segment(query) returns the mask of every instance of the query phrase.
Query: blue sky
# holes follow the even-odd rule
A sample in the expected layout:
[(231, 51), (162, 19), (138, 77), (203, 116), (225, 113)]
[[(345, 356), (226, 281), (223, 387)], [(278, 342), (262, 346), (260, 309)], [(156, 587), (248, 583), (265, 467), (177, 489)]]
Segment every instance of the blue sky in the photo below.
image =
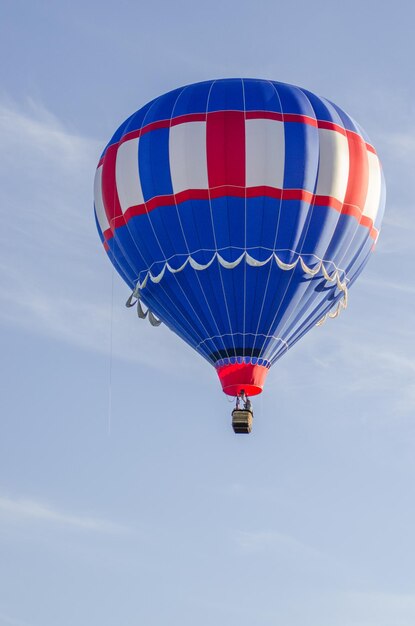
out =
[[(0, 208), (0, 314), (2, 390), (0, 400), (0, 626), (141, 626), (226, 624), (230, 626), (411, 626), (415, 623), (414, 504), (415, 455), (415, 358), (412, 195), (410, 191), (415, 156), (413, 3), (333, 2), (218, 2), (62, 2), (3, 0), (0, 7)], [(224, 76), (254, 76), (298, 84), (337, 102), (367, 130), (383, 161), (388, 192), (386, 217), (376, 253), (350, 294), (349, 308), (342, 316), (311, 332), (272, 368), (265, 393), (255, 401), (255, 430), (250, 437), (234, 437), (229, 424), (230, 405), (220, 389), (213, 369), (164, 328), (152, 329), (123, 306), (129, 291), (113, 273), (96, 235), (92, 207), (93, 175), (101, 150), (119, 123), (150, 99), (181, 84)]]

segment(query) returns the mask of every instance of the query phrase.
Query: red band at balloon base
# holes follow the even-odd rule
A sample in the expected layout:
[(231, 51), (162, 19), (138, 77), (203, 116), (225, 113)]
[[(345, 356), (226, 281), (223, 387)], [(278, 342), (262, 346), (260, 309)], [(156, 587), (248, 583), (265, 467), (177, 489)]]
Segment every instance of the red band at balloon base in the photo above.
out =
[(259, 395), (262, 391), (269, 368), (262, 365), (247, 363), (236, 363), (218, 367), (217, 371), (224, 393), (231, 396), (238, 396), (243, 390), (247, 396)]

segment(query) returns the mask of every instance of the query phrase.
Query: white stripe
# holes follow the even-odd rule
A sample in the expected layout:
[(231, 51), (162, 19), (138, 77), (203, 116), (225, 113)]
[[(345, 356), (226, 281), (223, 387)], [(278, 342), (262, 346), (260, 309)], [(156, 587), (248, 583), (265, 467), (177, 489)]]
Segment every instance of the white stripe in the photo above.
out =
[(116, 164), (116, 184), (121, 207), (123, 214), (130, 207), (145, 203), (144, 202), (139, 174), (138, 161), (139, 138), (135, 138), (121, 143), (117, 151)]
[(98, 222), (103, 233), (110, 228), (110, 226), (106, 214), (102, 196), (102, 172), (103, 166), (101, 165), (96, 171), (94, 181), (94, 201)]
[(279, 121), (264, 119), (252, 119), (245, 122), (246, 145), (246, 187), (264, 186), (263, 185), (281, 189), (283, 187), (285, 151), (284, 124)]
[(340, 202), (344, 202), (348, 182), (349, 170), (349, 151), (347, 138), (340, 133), (332, 130), (324, 129), (319, 129), (319, 146), (320, 150), (318, 178), (316, 192), (317, 195), (328, 196), (338, 199)]
[(368, 185), (368, 190), (366, 200), (362, 214), (370, 218), (375, 222), (376, 217), (379, 207), (381, 195), (381, 189), (382, 185), (381, 178), (381, 166), (378, 157), (370, 151), (367, 151), (369, 168)]
[(207, 156), (206, 141), (206, 122), (197, 121), (180, 124), (170, 128), (169, 141), (169, 153), (171, 177), (174, 194), (184, 190), (195, 189), (208, 189), (208, 183)]

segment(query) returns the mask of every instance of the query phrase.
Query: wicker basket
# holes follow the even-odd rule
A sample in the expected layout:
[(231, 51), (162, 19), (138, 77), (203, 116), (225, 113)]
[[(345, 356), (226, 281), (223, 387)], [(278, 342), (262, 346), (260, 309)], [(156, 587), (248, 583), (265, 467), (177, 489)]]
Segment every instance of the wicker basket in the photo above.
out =
[(239, 434), (241, 433), (248, 434), (252, 431), (253, 414), (250, 410), (244, 409), (234, 409), (232, 412), (232, 426), (235, 433)]

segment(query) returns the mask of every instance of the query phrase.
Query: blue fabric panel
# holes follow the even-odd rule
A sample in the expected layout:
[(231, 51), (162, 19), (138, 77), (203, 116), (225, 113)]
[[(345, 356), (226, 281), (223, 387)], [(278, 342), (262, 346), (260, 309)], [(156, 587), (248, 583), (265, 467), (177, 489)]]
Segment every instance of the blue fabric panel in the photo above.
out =
[(313, 218), (313, 206), (304, 201), (288, 201), (292, 205), (298, 206), (298, 219), (295, 230), (291, 234), (291, 238), (289, 242), (289, 248), (296, 251), (298, 253), (302, 253), (306, 236), (310, 228), (312, 228)]
[[(254, 291), (250, 293), (249, 307), (250, 311), (248, 321), (249, 327), (256, 335), (253, 344), (254, 351), (260, 351), (259, 356), (263, 357), (265, 353), (263, 349), (267, 341), (266, 335), (269, 335), (270, 328), (270, 324), (266, 317), (270, 307), (274, 309), (278, 290), (278, 279), (282, 274), (282, 270), (280, 270), (274, 261), (269, 264), (260, 268), (255, 272), (250, 272), (250, 286), (254, 284)], [(255, 278), (256, 273), (256, 284), (254, 283)]]
[(125, 273), (137, 276), (143, 264), (141, 252), (137, 247), (136, 243), (131, 236), (128, 226), (123, 226), (115, 229), (114, 237), (109, 240), (108, 244), (115, 257)]
[(367, 228), (360, 226), (356, 219), (348, 215), (341, 214), (336, 228), (333, 234), (332, 239), (324, 257), (332, 260), (337, 265), (341, 265), (344, 257), (348, 250), (353, 248), (355, 244), (356, 236), (360, 231), (361, 228), (364, 232), (364, 236), (368, 236), (369, 232)]
[(168, 195), (173, 193), (170, 171), (169, 158), (169, 128), (164, 128), (151, 131), (144, 134), (140, 137), (138, 158), (139, 160), (139, 172), (144, 200), (146, 201), (156, 196)]
[[(270, 266), (265, 266), (258, 268), (247, 265), (245, 269), (245, 297), (247, 305), (245, 311), (245, 332), (250, 335), (251, 346), (253, 346), (257, 339), (257, 334), (265, 331), (259, 323), (259, 316), (264, 300), (264, 295), (266, 290), (268, 277), (270, 270)], [(274, 265), (274, 260), (270, 262)]]
[[(278, 268), (274, 274), (275, 278), (268, 288), (271, 293), (271, 301), (268, 307), (264, 309), (260, 324), (261, 332), (265, 335), (273, 335), (280, 336), (280, 321), (284, 312), (284, 300), (290, 287), (291, 283), (297, 284), (300, 274), (297, 268), (290, 271), (285, 271)], [(265, 358), (270, 358), (265, 351), (270, 341), (266, 339), (264, 341), (264, 351)]]
[[(309, 204), (296, 200), (283, 200), (280, 207), (278, 224), (277, 228), (275, 249), (282, 254), (284, 262), (291, 262), (298, 252), (297, 247), (303, 233), (303, 227), (309, 215)], [(284, 258), (284, 253), (287, 255)]]
[(226, 197), (228, 196), (211, 200), (212, 213), (217, 249), (219, 250), (233, 248), (233, 250), (227, 250), (226, 261), (235, 261), (243, 251), (245, 240), (245, 198)]
[[(244, 309), (243, 305), (244, 297), (243, 290), (245, 264), (241, 263), (234, 269), (220, 268), (221, 280), (227, 299), (228, 310), (231, 321), (231, 325), (233, 334), (243, 332)], [(228, 343), (229, 347), (234, 346), (235, 341), (228, 337)]]
[(330, 103), (337, 112), (342, 121), (343, 125), (345, 129), (350, 130), (358, 134), (360, 134), (359, 129), (353, 119), (344, 111), (334, 103), (330, 101), (329, 100)]
[(211, 258), (212, 252), (216, 250), (212, 221), (211, 211), (209, 201), (201, 200), (189, 200), (179, 204), (178, 208), (183, 229), (189, 249), (196, 261), (200, 263), (207, 263)]
[(164, 262), (164, 254), (157, 237), (153, 229), (148, 214), (137, 216), (130, 219), (127, 226), (131, 238), (140, 257), (140, 261), (135, 264), (138, 269), (137, 274), (148, 268), (155, 262), (160, 261)]
[(269, 81), (260, 81), (253, 79), (244, 79), (245, 101), (246, 111), (254, 111), (261, 110), (281, 113), (282, 112), (280, 99), (274, 85)]
[(202, 292), (204, 293), (209, 304), (209, 308), (213, 315), (218, 329), (218, 333), (224, 335), (224, 334), (231, 335), (232, 331), (230, 312), (233, 300), (230, 296), (224, 289), (222, 276), (226, 270), (220, 266), (216, 259), (208, 270), (198, 271), (196, 276), (201, 286)]
[[(209, 338), (216, 337), (222, 334), (218, 326), (218, 318), (217, 314), (213, 315), (211, 310), (208, 305), (207, 297), (201, 286), (197, 272), (188, 266), (182, 272), (172, 275), (170, 273), (167, 279), (171, 280), (177, 300), (185, 310), (189, 324), (197, 324), (202, 340)], [(220, 346), (224, 346), (219, 336), (217, 340), (212, 340)]]
[[(316, 290), (321, 279), (315, 277), (305, 276), (299, 264), (292, 272), (291, 279), (286, 282), (286, 288), (283, 293), (281, 301), (279, 304), (278, 311), (273, 321), (272, 328), (273, 334), (282, 337), (286, 342), (288, 338), (287, 328), (291, 322), (295, 327), (298, 323), (299, 313), (303, 299), (308, 300), (308, 310), (312, 301), (319, 300), (324, 296)], [(333, 290), (333, 285), (331, 285), (329, 290)]]
[(166, 273), (165, 277), (160, 283), (154, 284), (149, 280), (148, 285), (142, 292), (142, 299), (164, 321), (163, 308), (169, 313), (176, 322), (178, 327), (182, 326), (184, 331), (192, 338), (194, 347), (207, 336), (207, 331), (198, 313), (202, 314), (199, 305), (191, 306), (187, 297), (183, 293), (182, 288), (178, 282), (177, 275)]
[[(261, 223), (260, 243), (263, 252), (257, 250), (258, 260), (264, 260), (271, 251), (275, 250), (276, 246), (276, 237), (280, 218), (281, 206), (281, 200), (266, 197), (262, 199), (260, 198), (250, 199), (248, 205), (250, 209), (247, 213), (247, 228), (249, 245), (253, 245), (256, 241), (251, 238), (251, 229), (253, 220)], [(262, 214), (255, 214), (255, 210), (260, 207), (262, 208)], [(253, 237), (257, 228), (252, 228)]]
[(338, 126), (343, 127), (342, 121), (338, 113), (331, 103), (327, 100), (323, 98), (319, 98), (311, 92), (307, 90), (302, 89), (302, 91), (307, 97), (310, 102), (314, 112), (314, 116), (319, 120), (325, 121), (337, 124)]
[[(216, 249), (213, 233), (210, 207), (208, 201), (197, 200), (180, 203), (176, 209), (176, 205), (161, 206), (148, 213), (134, 217), (128, 222), (128, 226), (135, 241), (142, 252), (147, 267), (156, 262), (163, 262), (174, 255), (180, 257), (191, 252), (198, 262), (207, 263)], [(172, 261), (173, 266), (183, 263), (184, 258), (178, 262)], [(180, 217), (181, 226), (179, 221), (178, 212)]]
[(108, 248), (107, 254), (109, 258), (115, 269), (121, 277), (132, 290), (135, 285), (134, 277), (129, 267), (125, 268), (127, 270), (131, 272), (129, 273), (124, 270), (125, 265), (121, 266), (117, 259), (119, 258), (112, 251), (111, 247)]
[(176, 102), (181, 92), (183, 91), (184, 87), (182, 87), (167, 93), (155, 99), (147, 110), (145, 117), (143, 119), (142, 125), (145, 126), (151, 123), (163, 120), (168, 120), (172, 117), (172, 113)]
[(308, 288), (303, 292), (302, 297), (298, 302), (295, 314), (287, 318), (283, 331), (285, 340), (290, 347), (296, 335), (301, 333), (305, 327), (308, 329), (315, 325), (323, 316), (327, 307), (332, 308), (336, 298), (343, 297), (343, 293), (332, 283), (326, 281), (324, 277), (320, 277), (308, 278)]
[[(288, 344), (290, 348), (310, 330), (317, 324), (324, 315), (334, 308), (336, 304), (342, 297), (342, 293), (336, 293), (332, 290), (326, 293), (326, 297), (319, 300), (311, 308), (307, 317), (301, 324), (298, 324), (294, 333), (288, 337)], [(279, 350), (272, 356), (272, 363), (274, 363), (286, 352), (283, 350)]]
[(269, 346), (275, 344), (275, 340), (271, 336), (275, 334), (276, 322), (276, 318), (278, 314), (279, 303), (283, 297), (289, 283), (295, 270), (287, 271), (282, 270), (274, 263), (268, 268), (268, 272), (263, 272), (266, 276), (265, 288), (263, 294), (258, 299), (261, 303), (261, 307), (255, 302), (257, 323), (260, 335), (257, 339), (256, 345), (261, 348), (261, 356), (264, 358), (270, 358)]
[(350, 244), (346, 249), (342, 258), (339, 259), (339, 264), (342, 269), (352, 266), (361, 255), (362, 251), (367, 248), (367, 242), (370, 248), (374, 245), (374, 240), (370, 237), (368, 228), (359, 225)]
[(206, 113), (209, 94), (211, 87), (212, 81), (207, 81), (186, 87), (180, 94), (174, 108), (174, 118), (183, 115), (195, 113)]
[(349, 271), (350, 279), (348, 286), (352, 286), (366, 265), (372, 257), (373, 247), (372, 241), (368, 239), (363, 246), (359, 256), (354, 260), (353, 264), (346, 269)]
[(338, 223), (343, 217), (340, 212), (328, 207), (316, 205), (309, 208), (312, 215), (308, 228), (301, 247), (301, 251), (302, 255), (315, 254), (318, 258), (327, 259), (327, 251), (330, 245), (334, 233)]
[(235, 110), (244, 111), (244, 97), (242, 83), (242, 79), (228, 79), (226, 80), (213, 81), (213, 84), (210, 93), (208, 105), (208, 111)]
[(128, 119), (128, 123), (124, 130), (124, 134), (141, 129), (147, 122), (146, 119), (148, 112), (153, 106), (156, 99), (148, 103), (140, 109)]
[(277, 82), (273, 82), (281, 102), (282, 111), (285, 113), (304, 115), (313, 118), (315, 118), (314, 110), (308, 98), (301, 89), (292, 85)]
[[(144, 301), (150, 303), (149, 294), (156, 299), (168, 310), (173, 311), (176, 318), (184, 320), (184, 327), (191, 331), (195, 345), (203, 342), (202, 348), (208, 355), (212, 352), (224, 349), (225, 345), (221, 337), (225, 332), (229, 332), (229, 326), (220, 326), (217, 314), (213, 315), (211, 310), (206, 304), (207, 296), (199, 281), (199, 273), (188, 267), (178, 274), (166, 273), (162, 281), (157, 284), (149, 283), (142, 293)], [(160, 303), (154, 310), (163, 319)], [(205, 339), (214, 337), (210, 342)], [(209, 270), (215, 274), (215, 268)]]
[(366, 264), (372, 255), (374, 242), (372, 238), (369, 237), (361, 241), (361, 245), (352, 258), (351, 254), (344, 262), (344, 268), (346, 272), (349, 279), (349, 283), (353, 284), (357, 272), (360, 273), (361, 269), (360, 268)]
[(317, 128), (308, 124), (292, 122), (288, 122), (284, 123), (285, 149), (284, 188), (289, 189), (303, 189), (314, 193), (316, 183), (319, 161), (319, 136)]
[(188, 254), (189, 250), (185, 240), (177, 209), (175, 204), (158, 208), (148, 213), (148, 220), (158, 239), (164, 258), (168, 259), (175, 255)]
[(164, 286), (158, 289), (156, 285), (150, 285), (141, 296), (142, 302), (148, 307), (172, 330), (176, 333), (190, 345), (194, 348), (200, 343), (201, 339), (200, 329), (196, 325), (191, 323), (184, 313), (184, 311), (173, 302), (170, 297), (169, 292)]
[(257, 260), (262, 261), (269, 257), (270, 251), (274, 249), (275, 241), (275, 234), (280, 201), (276, 200), (267, 202), (265, 197), (251, 198), (246, 200), (246, 245), (247, 249)]

